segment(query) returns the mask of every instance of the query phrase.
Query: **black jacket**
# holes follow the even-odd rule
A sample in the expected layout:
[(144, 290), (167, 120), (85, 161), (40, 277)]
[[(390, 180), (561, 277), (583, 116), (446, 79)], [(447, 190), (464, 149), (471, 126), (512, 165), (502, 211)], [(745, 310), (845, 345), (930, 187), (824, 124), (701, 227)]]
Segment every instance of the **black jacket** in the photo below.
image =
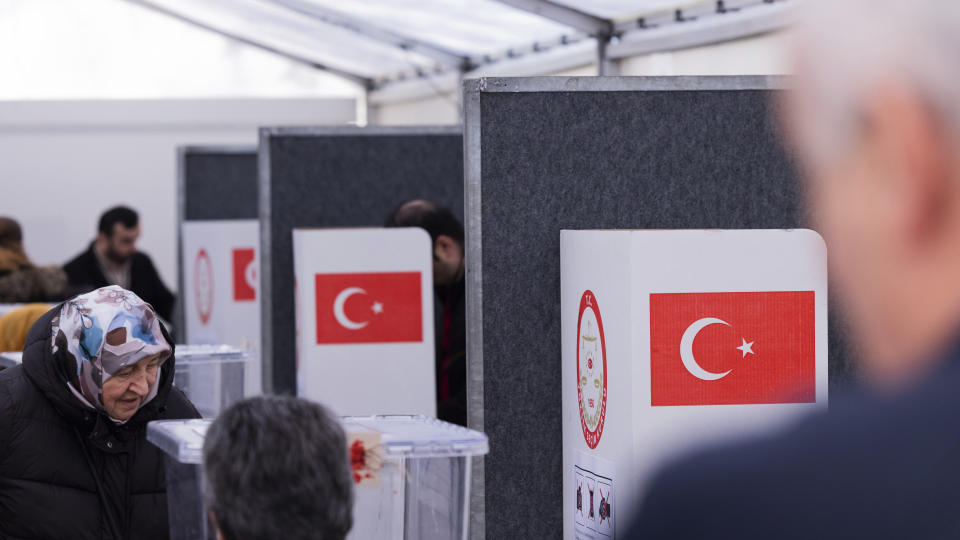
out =
[(124, 425), (115, 425), (105, 414), (85, 408), (68, 389), (51, 350), (51, 320), (60, 309), (60, 305), (39, 319), (28, 334), (22, 365), (0, 371), (0, 538), (5, 539), (97, 540), (113, 538), (98, 495), (97, 484), (80, 442), (87, 448), (91, 460), (98, 471), (106, 498), (124, 539), (168, 539), (168, 522), (162, 452), (145, 440), (146, 422), (157, 419), (198, 418), (199, 414), (183, 394), (172, 386), (175, 360), (172, 355), (161, 368), (160, 385), (156, 397), (144, 406)]
[(623, 538), (640, 540), (671, 539), (908, 539), (960, 538), (960, 414), (960, 346), (945, 354), (940, 368), (914, 389), (895, 397), (864, 397), (832, 403), (829, 412), (811, 418), (786, 433), (701, 454), (669, 467), (655, 480), (633, 530)]
[[(435, 291), (437, 296), (436, 353), (436, 369), (438, 405), (437, 415), (439, 419), (460, 425), (467, 426), (466, 397), (466, 330), (465, 307), (465, 282), (461, 280), (446, 287), (437, 287)], [(451, 311), (451, 324), (448, 347), (444, 347), (443, 339), (445, 308)], [(441, 400), (441, 382), (443, 377), (448, 377), (450, 394), (447, 400)], [(443, 368), (444, 357), (449, 356), (447, 368)]]
[[(149, 256), (141, 252), (136, 252), (133, 256), (131, 263), (131, 277), (130, 290), (152, 306), (158, 315), (170, 322), (175, 298), (171, 291), (162, 282)], [(95, 242), (91, 242), (88, 249), (64, 265), (70, 287), (77, 292), (81, 293), (110, 285), (100, 268), (94, 249)]]

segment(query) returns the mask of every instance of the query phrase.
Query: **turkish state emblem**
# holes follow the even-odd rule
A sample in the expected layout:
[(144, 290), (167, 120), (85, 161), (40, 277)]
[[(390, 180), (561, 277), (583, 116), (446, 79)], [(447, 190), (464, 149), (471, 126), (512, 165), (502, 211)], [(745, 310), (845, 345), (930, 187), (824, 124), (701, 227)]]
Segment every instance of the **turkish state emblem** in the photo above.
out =
[(577, 385), (579, 409), (582, 429), (587, 447), (595, 449), (602, 435), (606, 412), (607, 390), (607, 367), (605, 345), (602, 321), (596, 298), (592, 291), (586, 290), (582, 296), (579, 308), (577, 346)]

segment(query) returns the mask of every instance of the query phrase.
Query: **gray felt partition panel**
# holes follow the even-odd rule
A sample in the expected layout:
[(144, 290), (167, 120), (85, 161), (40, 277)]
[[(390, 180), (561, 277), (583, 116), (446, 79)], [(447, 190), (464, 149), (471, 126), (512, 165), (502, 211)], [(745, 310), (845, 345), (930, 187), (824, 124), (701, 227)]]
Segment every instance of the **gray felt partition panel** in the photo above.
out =
[(256, 219), (258, 215), (257, 196), (257, 147), (252, 146), (188, 146), (179, 148), (183, 220)]
[(301, 227), (349, 227), (382, 226), (395, 205), (408, 199), (423, 198), (445, 205), (462, 219), (463, 201), (463, 156), (462, 133), (460, 127), (399, 127), (347, 128), (261, 128), (259, 153), (260, 183), (262, 335), (265, 391), (294, 393), (296, 389), (296, 348), (295, 337), (292, 230)]
[[(257, 197), (257, 148), (252, 146), (180, 146), (177, 151), (178, 167), (178, 197), (177, 208), (178, 246), (182, 240), (180, 226), (186, 220), (209, 220), (256, 219), (258, 214)], [(183, 262), (178, 248), (178, 293), (184, 294)], [(177, 302), (174, 325), (178, 328), (185, 328), (181, 302)]]
[[(807, 225), (793, 162), (781, 146), (771, 115), (771, 95), (784, 81), (763, 77), (666, 78), (556, 78), (482, 79), (465, 82), (465, 165), (467, 221), (468, 411), (470, 426), (488, 433), (491, 451), (484, 460), (485, 477), (476, 478), (475, 511), (485, 507), (486, 523), (472, 523), (490, 538), (559, 538), (562, 534), (562, 439), (561, 434), (560, 229), (621, 228), (653, 229), (666, 228), (793, 228)], [(849, 373), (840, 333), (832, 331), (830, 365), (831, 389)]]

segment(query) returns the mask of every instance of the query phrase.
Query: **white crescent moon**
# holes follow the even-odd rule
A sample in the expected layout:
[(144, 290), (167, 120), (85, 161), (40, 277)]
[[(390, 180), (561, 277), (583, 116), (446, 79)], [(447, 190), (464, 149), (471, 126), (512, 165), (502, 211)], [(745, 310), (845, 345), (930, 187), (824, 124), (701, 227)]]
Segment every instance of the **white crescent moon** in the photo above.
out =
[(693, 343), (698, 333), (704, 328), (713, 324), (721, 324), (731, 326), (726, 322), (716, 318), (703, 318), (693, 323), (687, 328), (682, 337), (680, 347), (681, 359), (686, 369), (694, 376), (702, 380), (708, 381), (717, 380), (723, 378), (733, 370), (729, 370), (723, 373), (715, 373), (707, 371), (697, 364), (693, 352)]
[(334, 314), (337, 322), (345, 328), (351, 330), (358, 330), (367, 326), (369, 322), (357, 322), (353, 321), (347, 317), (344, 311), (345, 302), (355, 294), (366, 294), (366, 290), (356, 287), (348, 287), (339, 293), (335, 300), (333, 308)]
[(250, 261), (247, 266), (244, 272), (244, 276), (248, 286), (255, 291), (257, 289), (256, 278), (256, 268), (255, 261)]

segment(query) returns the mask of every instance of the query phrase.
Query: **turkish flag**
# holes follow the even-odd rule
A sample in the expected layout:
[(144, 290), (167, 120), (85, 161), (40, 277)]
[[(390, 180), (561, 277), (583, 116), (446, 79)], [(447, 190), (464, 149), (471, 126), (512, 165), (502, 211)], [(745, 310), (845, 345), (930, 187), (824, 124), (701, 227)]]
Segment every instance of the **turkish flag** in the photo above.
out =
[(812, 403), (816, 396), (815, 367), (815, 304), (813, 291), (788, 291), (782, 292), (678, 293), (650, 294), (651, 386), (651, 406), (667, 406), (781, 403)]
[(235, 301), (252, 301), (256, 299), (256, 290), (255, 286), (256, 280), (255, 252), (254, 248), (239, 248), (232, 251), (233, 265), (233, 295)]
[(423, 338), (422, 319), (421, 272), (394, 272), (390, 273), (355, 273), (315, 274), (317, 327), (317, 344), (385, 343), (421, 342)]

